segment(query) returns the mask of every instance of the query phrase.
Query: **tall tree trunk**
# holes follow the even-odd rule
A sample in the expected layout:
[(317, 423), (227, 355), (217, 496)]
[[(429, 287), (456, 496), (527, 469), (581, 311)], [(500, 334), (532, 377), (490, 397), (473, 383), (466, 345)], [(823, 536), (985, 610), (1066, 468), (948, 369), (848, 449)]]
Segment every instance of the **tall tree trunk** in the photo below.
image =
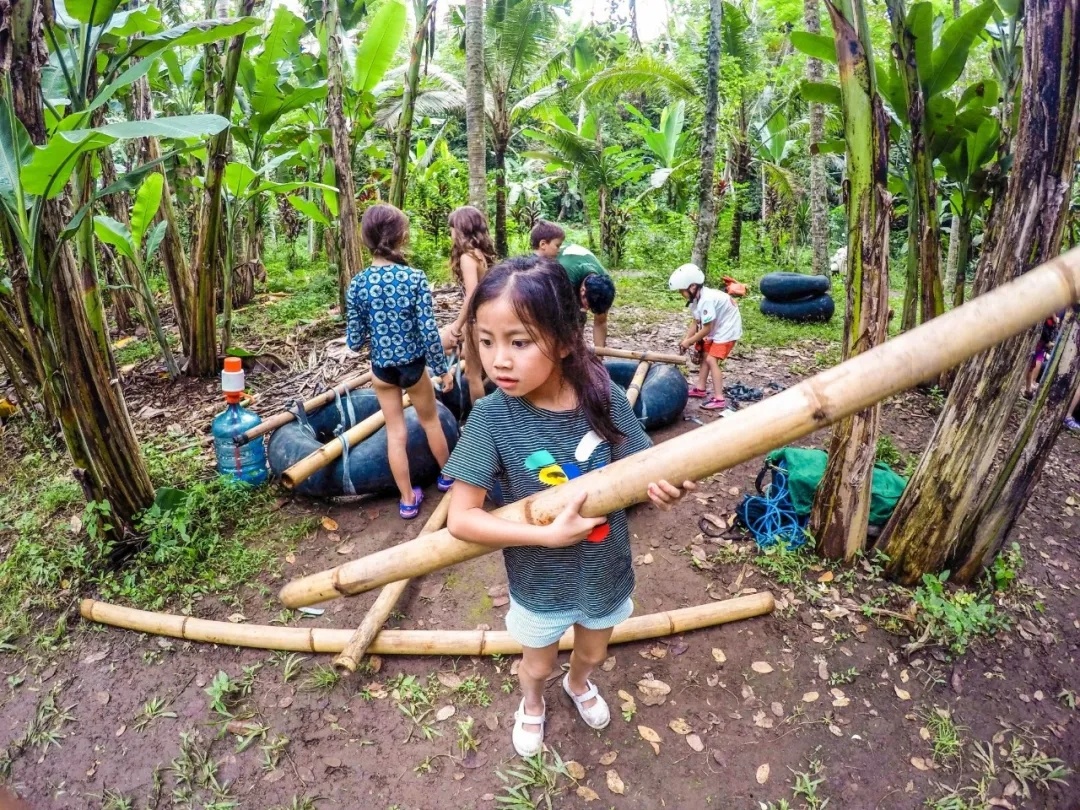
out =
[(743, 224), (745, 219), (741, 196), (744, 190), (742, 186), (747, 182), (750, 163), (750, 157), (748, 137), (748, 116), (745, 100), (739, 104), (737, 119), (737, 133), (730, 147), (732, 167), (730, 171), (731, 179), (729, 192), (730, 204), (732, 208), (732, 226), (729, 245), (729, 260), (734, 262), (740, 259)]
[[(166, 225), (165, 234), (160, 246), (160, 256), (170, 291), (175, 317), (185, 355), (191, 351), (189, 345), (194, 293), (194, 284), (185, 249), (178, 225), (178, 217), (173, 200), (167, 171), (163, 165), (157, 168), (163, 179), (162, 203), (154, 222), (164, 221)], [(151, 120), (154, 116), (151, 100), (149, 84), (146, 77), (142, 77), (132, 85), (131, 106), (133, 120)], [(159, 159), (161, 155), (158, 139), (154, 138), (145, 138), (138, 141), (138, 152), (141, 162), (146, 163)]]
[(27, 356), (32, 366), (32, 372), (27, 378), (40, 392), (48, 419), (58, 423), (59, 409), (50, 386), (46, 384), (46, 376), (42, 353), (45, 337), (40, 324), (33, 318), (30, 300), (27, 260), (20, 248), (15, 234), (6, 218), (0, 215), (0, 246), (8, 260), (10, 276), (13, 292), (15, 319), (8, 330), (11, 334), (9, 352)]
[(923, 323), (944, 312), (944, 298), (941, 284), (939, 230), (935, 181), (926, 120), (925, 98), (915, 56), (916, 43), (907, 21), (907, 13), (903, 0), (887, 0), (893, 31), (895, 47), (894, 51), (900, 72), (910, 131), (910, 146), (911, 186), (909, 196), (908, 226), (909, 230), (909, 264), (914, 259), (920, 292), (919, 303), (919, 315)]
[[(493, 136), (495, 171), (496, 201), (495, 220), (495, 246), (497, 254), (501, 257), (507, 256), (509, 252), (508, 248), (506, 214), (507, 196), (505, 166), (505, 156), (508, 145), (508, 135), (505, 140), (500, 133), (496, 132)], [(582, 198), (583, 206), (587, 209), (587, 201), (583, 193)]]
[[(187, 372), (188, 376), (211, 376), (217, 371), (216, 331), (216, 298), (217, 278), (224, 272), (232, 273), (232, 268), (221, 268), (220, 235), (224, 226), (221, 195), (224, 169), (228, 159), (229, 127), (211, 138), (207, 152), (207, 171), (204, 185), (202, 215), (194, 249), (195, 304), (191, 327)], [(227, 119), (231, 118), (236, 80), (245, 38), (243, 33), (231, 39), (221, 81), (215, 96), (215, 113)], [(242, 0), (240, 16), (251, 16), (255, 6), (255, 0)]]
[(943, 293), (947, 294), (954, 289), (957, 270), (959, 239), (959, 217), (956, 211), (952, 211), (949, 234), (949, 243), (947, 255), (943, 289)]
[[(827, 192), (827, 180), (825, 170), (825, 156), (819, 153), (816, 146), (824, 140), (825, 126), (824, 104), (813, 102), (809, 106), (810, 138), (811, 145), (809, 183), (811, 224), (812, 272), (818, 275), (830, 275), (828, 263), (828, 240), (829, 234)], [(816, 34), (820, 33), (819, 0), (804, 0), (804, 14), (806, 31)], [(822, 82), (823, 72), (821, 61), (810, 57), (807, 61), (806, 75), (807, 81)]]
[[(134, 516), (153, 502), (154, 492), (130, 421), (121, 389), (111, 371), (112, 364), (107, 341), (102, 352), (101, 301), (95, 275), (77, 263), (70, 244), (59, 237), (71, 218), (66, 193), (44, 203), (36, 239), (34, 276), (42, 282), (43, 337), (42, 354), (48, 383), (52, 386), (67, 446), (87, 499), (111, 504), (106, 536), (120, 544), (127, 543)], [(41, 102), (41, 68), (47, 57), (43, 36), (43, 18), (40, 0), (10, 0), (7, 37), (0, 35), (0, 64), (9, 72), (16, 114), (33, 142), (41, 145), (47, 138)]]
[(468, 148), (469, 182), (469, 204), (486, 213), (487, 196), (486, 191), (486, 157), (484, 93), (484, 33), (483, 28), (484, 0), (466, 0), (466, 117)]
[[(890, 203), (887, 187), (888, 153), (888, 123), (876, 88), (866, 13), (861, 0), (844, 0), (839, 8), (828, 4), (834, 30), (839, 69), (847, 150), (848, 184), (846, 205), (848, 222), (847, 297), (843, 352), (845, 361), (885, 341), (888, 317), (888, 262)], [(871, 477), (875, 459), (880, 416), (880, 403), (840, 422), (834, 429), (829, 444), (826, 471), (816, 493), (809, 524), (820, 554), (835, 559), (851, 559), (865, 544), (869, 513)]]
[[(1004, 198), (991, 214), (975, 283), (976, 296), (1058, 255), (1075, 163), (1078, 124), (1077, 89), (1080, 84), (1080, 0), (1030, 0), (1025, 7), (1026, 16), (1020, 121), (1014, 143), (1014, 161)], [(1038, 326), (966, 362), (961, 368), (928, 445), (879, 542), (890, 559), (886, 572), (903, 583), (918, 581), (925, 572), (936, 572), (973, 552), (981, 560), (989, 545), (986, 540), (977, 547), (972, 532), (994, 458), (1017, 396)]]
[(717, 136), (720, 59), (720, 41), (722, 33), (722, 0), (710, 0), (710, 19), (706, 65), (705, 107), (700, 152), (700, 164), (697, 223), (691, 261), (704, 271), (707, 270), (708, 256), (715, 227), (715, 167)]
[(638, 26), (637, 9), (637, 0), (628, 0), (628, 13), (631, 36), (631, 41), (634, 47), (640, 49), (641, 43)]
[(417, 22), (411, 49), (402, 100), (402, 111), (398, 125), (393, 167), (389, 197), (389, 203), (399, 208), (404, 208), (405, 202), (411, 138), (415, 104), (418, 89), (420, 68), (429, 34), (428, 29), (429, 19), (435, 7), (435, 3), (428, 0), (414, 0)]
[(350, 137), (343, 109), (343, 94), (345, 83), (343, 72), (340, 23), (337, 2), (324, 3), (328, 50), (328, 77), (327, 118), (331, 136), (332, 151), (338, 195), (339, 217), (338, 240), (339, 246), (338, 279), (339, 303), (344, 314), (345, 294), (352, 279), (362, 268), (355, 185), (352, 168)]
[(1048, 383), (1041, 386), (1032, 407), (1026, 410), (1023, 421), (1001, 466), (984, 492), (979, 508), (961, 530), (962, 546), (957, 552), (953, 579), (961, 583), (970, 583), (994, 560), (1034, 492), (1080, 381), (1080, 329), (1077, 325), (1077, 312), (1073, 307), (1062, 322), (1059, 338), (1046, 370)]
[(956, 245), (957, 255), (956, 260), (957, 264), (952, 293), (952, 304), (954, 308), (963, 304), (965, 296), (965, 290), (968, 268), (970, 263), (971, 243), (971, 213), (964, 211), (958, 217)]

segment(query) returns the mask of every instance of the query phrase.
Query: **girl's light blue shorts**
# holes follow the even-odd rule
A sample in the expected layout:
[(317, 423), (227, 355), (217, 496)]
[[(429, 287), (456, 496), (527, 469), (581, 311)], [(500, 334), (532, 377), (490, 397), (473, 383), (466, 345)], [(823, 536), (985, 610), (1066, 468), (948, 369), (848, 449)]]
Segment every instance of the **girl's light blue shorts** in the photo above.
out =
[(506, 627), (511, 636), (525, 647), (536, 648), (546, 647), (558, 641), (567, 629), (576, 624), (588, 629), (599, 630), (613, 627), (631, 616), (633, 612), (633, 600), (628, 597), (624, 603), (610, 613), (602, 617), (590, 618), (579, 610), (538, 612), (527, 609), (518, 603), (511, 597), (509, 610), (506, 617)]

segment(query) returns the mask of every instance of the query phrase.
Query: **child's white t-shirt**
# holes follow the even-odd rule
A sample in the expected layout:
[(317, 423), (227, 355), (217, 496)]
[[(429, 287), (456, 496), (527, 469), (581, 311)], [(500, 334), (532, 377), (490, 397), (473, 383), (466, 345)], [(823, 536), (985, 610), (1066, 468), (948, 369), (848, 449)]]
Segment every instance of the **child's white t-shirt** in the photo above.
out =
[(711, 323), (713, 328), (706, 339), (718, 343), (740, 340), (742, 333), (742, 321), (738, 307), (731, 297), (721, 290), (706, 287), (702, 287), (697, 298), (689, 307), (694, 318), (704, 326)]

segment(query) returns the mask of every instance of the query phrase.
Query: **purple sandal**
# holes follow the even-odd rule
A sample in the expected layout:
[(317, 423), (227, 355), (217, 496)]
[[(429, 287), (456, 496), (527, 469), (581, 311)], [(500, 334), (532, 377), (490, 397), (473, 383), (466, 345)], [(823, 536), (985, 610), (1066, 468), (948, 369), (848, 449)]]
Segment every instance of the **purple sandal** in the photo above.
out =
[(399, 502), (399, 515), (402, 519), (407, 520), (415, 519), (418, 515), (424, 498), (423, 491), (418, 487), (413, 487), (414, 503), (410, 505), (403, 502)]

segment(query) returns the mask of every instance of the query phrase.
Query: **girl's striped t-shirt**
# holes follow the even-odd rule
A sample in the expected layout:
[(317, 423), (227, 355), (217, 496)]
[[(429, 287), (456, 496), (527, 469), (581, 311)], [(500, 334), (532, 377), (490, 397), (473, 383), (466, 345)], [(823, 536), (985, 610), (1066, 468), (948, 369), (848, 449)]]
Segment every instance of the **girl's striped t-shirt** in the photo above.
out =
[[(557, 485), (649, 447), (652, 443), (634, 414), (623, 389), (611, 383), (612, 419), (625, 438), (613, 446), (593, 432), (581, 408), (559, 412), (538, 408), (526, 400), (497, 391), (477, 401), (444, 471), (447, 475), (490, 492), (498, 483), (507, 502), (519, 500), (546, 488)], [(579, 610), (589, 618), (605, 616), (624, 603), (633, 591), (634, 578), (626, 513), (622, 509), (608, 515), (608, 534), (601, 542), (585, 541), (565, 548), (509, 547), (503, 550), (510, 591), (515, 601), (530, 610), (539, 612)]]

